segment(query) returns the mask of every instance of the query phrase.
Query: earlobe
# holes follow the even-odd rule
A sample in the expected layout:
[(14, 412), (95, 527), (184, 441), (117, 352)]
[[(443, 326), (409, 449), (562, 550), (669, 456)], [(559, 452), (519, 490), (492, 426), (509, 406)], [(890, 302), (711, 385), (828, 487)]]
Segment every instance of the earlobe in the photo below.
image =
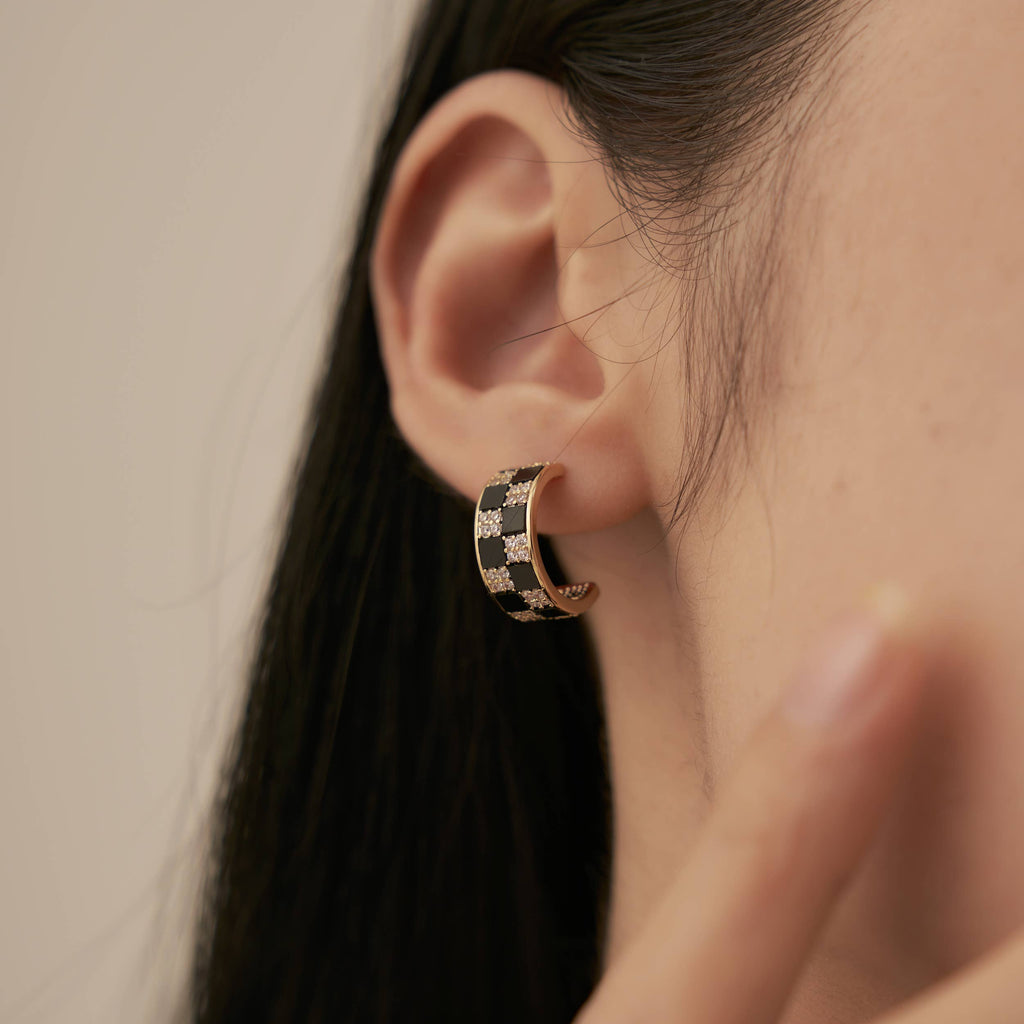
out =
[(474, 502), (482, 483), (499, 467), (559, 459), (568, 466), (565, 480), (552, 487), (537, 525), (545, 533), (598, 529), (629, 517), (648, 503), (647, 484), (637, 449), (627, 364), (605, 357), (598, 310), (623, 284), (623, 257), (613, 244), (593, 245), (594, 228), (615, 222), (618, 209), (601, 167), (566, 125), (560, 110), (561, 93), (549, 83), (527, 74), (505, 71), (470, 80), (441, 101), (422, 122), (401, 156), (384, 206), (373, 255), (372, 284), (382, 352), (395, 419), (407, 441), (436, 472)]

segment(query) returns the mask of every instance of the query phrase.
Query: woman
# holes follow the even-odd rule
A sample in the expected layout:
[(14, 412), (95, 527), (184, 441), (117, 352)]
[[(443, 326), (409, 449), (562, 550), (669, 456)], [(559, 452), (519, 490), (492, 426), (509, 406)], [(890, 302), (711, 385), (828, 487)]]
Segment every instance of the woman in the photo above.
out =
[[(425, 10), (371, 182), (267, 604), (246, 709), (227, 781), (195, 980), (197, 1021), (531, 1021), (842, 1022), (1020, 1021), (1024, 998), (1024, 948), (1009, 937), (1024, 919), (1024, 776), (1019, 583), (1024, 415), (1021, 80), (1024, 20), (1015, 1), (637, 0), (434, 0)], [(496, 606), (480, 578), (478, 497), (497, 471), (551, 462), (565, 471), (529, 508), (551, 545), (528, 562), (599, 586), (602, 594), (581, 619), (520, 623)], [(872, 583), (893, 577), (911, 599), (913, 628), (894, 628), (892, 587), (881, 602), (858, 598)], [(805, 645), (826, 633), (778, 702)]]

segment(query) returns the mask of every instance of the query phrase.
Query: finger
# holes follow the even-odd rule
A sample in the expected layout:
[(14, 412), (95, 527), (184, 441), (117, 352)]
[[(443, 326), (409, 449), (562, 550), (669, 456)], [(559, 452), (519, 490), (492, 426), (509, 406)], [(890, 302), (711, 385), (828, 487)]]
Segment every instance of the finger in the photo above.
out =
[(1020, 1024), (1024, 1012), (1024, 932), (951, 978), (929, 989), (925, 993), (878, 1020), (875, 1024)]
[(850, 614), (832, 630), (798, 675), (796, 684), (758, 730), (722, 790), (690, 860), (639, 939), (609, 971), (579, 1019), (587, 1024), (685, 1020), (689, 1024), (766, 1024), (777, 1020), (814, 938), (864, 852), (886, 806), (892, 780), (907, 748), (922, 678), (920, 658), (876, 608)]

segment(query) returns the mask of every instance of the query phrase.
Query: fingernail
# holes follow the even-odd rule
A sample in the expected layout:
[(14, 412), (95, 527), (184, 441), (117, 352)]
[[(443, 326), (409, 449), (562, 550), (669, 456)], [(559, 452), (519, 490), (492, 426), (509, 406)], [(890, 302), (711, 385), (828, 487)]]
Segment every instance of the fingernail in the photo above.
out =
[(783, 712), (792, 719), (811, 725), (827, 725), (839, 721), (854, 711), (877, 677), (888, 641), (906, 631), (909, 605), (904, 591), (892, 582), (870, 587), (859, 608), (845, 615), (828, 630), (798, 673), (796, 681), (784, 699)]
[(910, 602), (903, 588), (892, 581), (882, 581), (868, 588), (864, 595), (864, 606), (878, 616), (889, 635), (905, 637), (911, 633), (911, 621)]

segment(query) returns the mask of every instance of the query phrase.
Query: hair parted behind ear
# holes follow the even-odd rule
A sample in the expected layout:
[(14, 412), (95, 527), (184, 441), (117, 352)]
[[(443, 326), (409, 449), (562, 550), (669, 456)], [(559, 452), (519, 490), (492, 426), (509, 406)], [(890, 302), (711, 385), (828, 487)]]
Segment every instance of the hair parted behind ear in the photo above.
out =
[[(294, 476), (293, 496), (260, 626), (244, 713), (226, 770), (195, 964), (191, 1019), (201, 1022), (567, 1021), (584, 1000), (598, 972), (609, 829), (599, 690), (588, 645), (578, 623), (526, 627), (505, 619), (481, 589), (470, 538), (472, 508), (425, 470), (401, 440), (391, 418), (369, 290), (368, 263), (385, 193), (400, 151), (430, 107), (455, 85), (485, 71), (512, 67), (544, 76), (564, 88), (581, 132), (597, 147), (626, 193), (698, 205), (727, 184), (737, 155), (756, 141), (834, 32), (835, 0), (630, 0), (435, 0), (427, 5), (412, 44), (394, 114), (378, 153), (348, 268), (327, 362)], [(728, 409), (739, 347), (718, 359), (720, 391), (693, 444), (712, 450)]]

